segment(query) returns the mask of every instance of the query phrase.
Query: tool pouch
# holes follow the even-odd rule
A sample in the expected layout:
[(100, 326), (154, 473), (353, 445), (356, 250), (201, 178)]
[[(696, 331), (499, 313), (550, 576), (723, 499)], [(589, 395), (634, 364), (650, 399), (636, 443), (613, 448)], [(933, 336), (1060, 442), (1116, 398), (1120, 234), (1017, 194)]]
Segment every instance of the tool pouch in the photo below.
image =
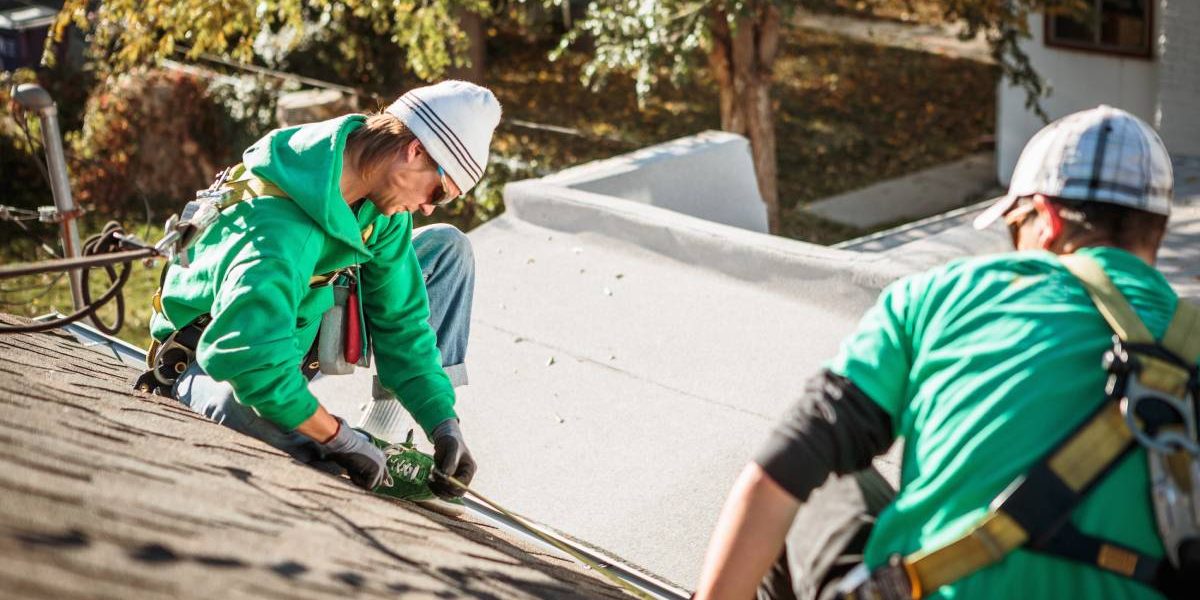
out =
[(356, 366), (370, 367), (370, 354), (361, 307), (356, 276), (348, 273), (337, 278), (333, 285), (334, 305), (323, 314), (318, 339), (318, 358), (321, 374), (340, 375), (353, 373)]
[(147, 365), (149, 369), (140, 375), (134, 383), (134, 388), (140, 391), (166, 396), (171, 395), (172, 388), (180, 375), (194, 362), (196, 349), (201, 335), (211, 319), (207, 314), (185, 327), (172, 333), (162, 342), (154, 341), (147, 354)]

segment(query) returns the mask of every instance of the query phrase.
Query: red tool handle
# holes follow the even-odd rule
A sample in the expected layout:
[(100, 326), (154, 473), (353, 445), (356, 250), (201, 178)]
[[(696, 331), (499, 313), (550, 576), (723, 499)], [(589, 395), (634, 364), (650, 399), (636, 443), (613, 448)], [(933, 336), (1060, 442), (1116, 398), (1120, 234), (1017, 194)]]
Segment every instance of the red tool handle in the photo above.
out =
[(362, 346), (359, 303), (357, 291), (357, 282), (352, 281), (349, 287), (349, 293), (346, 306), (345, 333), (344, 358), (347, 363), (352, 364), (358, 363), (362, 355)]

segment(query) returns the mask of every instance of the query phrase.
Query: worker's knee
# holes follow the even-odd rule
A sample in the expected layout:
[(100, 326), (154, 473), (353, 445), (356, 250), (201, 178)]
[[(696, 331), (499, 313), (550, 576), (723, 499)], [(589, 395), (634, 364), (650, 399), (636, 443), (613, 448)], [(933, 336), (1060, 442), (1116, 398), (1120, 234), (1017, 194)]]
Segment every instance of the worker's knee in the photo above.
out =
[(434, 224), (417, 229), (414, 233), (413, 243), (423, 267), (428, 266), (457, 270), (474, 271), (474, 261), (471, 243), (467, 235), (454, 226), (446, 224)]
[(177, 380), (174, 390), (174, 396), (193, 411), (215, 422), (236, 428), (243, 424), (242, 413), (246, 408), (237, 402), (232, 386), (226, 382), (217, 381), (203, 371), (198, 364), (194, 363)]

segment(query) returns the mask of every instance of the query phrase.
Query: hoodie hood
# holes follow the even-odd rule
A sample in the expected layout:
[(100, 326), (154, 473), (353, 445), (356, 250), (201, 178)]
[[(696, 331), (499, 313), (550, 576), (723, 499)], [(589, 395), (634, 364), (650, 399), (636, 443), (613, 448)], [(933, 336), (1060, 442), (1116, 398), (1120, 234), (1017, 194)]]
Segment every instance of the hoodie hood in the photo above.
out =
[(345, 244), (356, 253), (370, 255), (363, 242), (355, 215), (341, 195), (340, 184), (346, 140), (350, 133), (365, 123), (365, 115), (353, 114), (325, 121), (274, 130), (249, 147), (243, 154), (243, 163), (253, 174), (278, 186), (311, 218), (330, 236)]

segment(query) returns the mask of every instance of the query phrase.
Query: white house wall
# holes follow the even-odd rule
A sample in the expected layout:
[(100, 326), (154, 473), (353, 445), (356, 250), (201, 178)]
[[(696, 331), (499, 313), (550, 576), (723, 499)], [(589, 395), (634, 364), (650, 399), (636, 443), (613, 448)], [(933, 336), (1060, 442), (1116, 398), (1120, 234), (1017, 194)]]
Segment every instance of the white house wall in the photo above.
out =
[(1160, 20), (1163, 34), (1159, 39), (1159, 89), (1157, 125), (1170, 152), (1174, 154), (1200, 156), (1200, 3), (1195, 0), (1163, 0), (1159, 8)]
[[(1156, 60), (1117, 57), (1112, 55), (1050, 47), (1044, 44), (1043, 17), (1039, 14), (1031, 16), (1029, 25), (1032, 38), (1023, 45), (1035, 68), (1052, 89), (1050, 97), (1042, 99), (1042, 106), (1052, 120), (1101, 104), (1107, 104), (1124, 109), (1152, 124), (1156, 122), (1158, 78)], [(1026, 143), (1044, 124), (1037, 116), (1025, 108), (1026, 96), (1025, 90), (1011, 86), (1007, 80), (999, 82), (997, 121), (997, 172), (1000, 183), (1007, 185), (1020, 152)], [(1193, 108), (1192, 113), (1193, 125), (1200, 125), (1200, 119)], [(1192, 82), (1197, 82), (1196, 74), (1192, 73)], [(1161, 16), (1156, 15), (1156, 21), (1162, 22)]]

